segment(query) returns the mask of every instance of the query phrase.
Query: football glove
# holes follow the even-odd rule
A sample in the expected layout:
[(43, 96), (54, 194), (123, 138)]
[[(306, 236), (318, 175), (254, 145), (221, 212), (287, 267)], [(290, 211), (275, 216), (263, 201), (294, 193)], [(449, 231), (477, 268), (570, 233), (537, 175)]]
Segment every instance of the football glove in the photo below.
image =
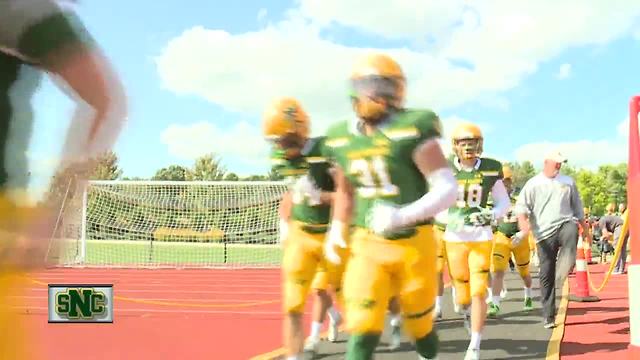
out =
[(377, 201), (372, 207), (368, 215), (367, 222), (368, 226), (375, 234), (380, 235), (396, 230), (399, 226), (400, 220), (398, 214), (398, 208), (392, 203), (381, 201)]
[(480, 226), (478, 227), (489, 226), (495, 219), (494, 214), (491, 210), (483, 209), (481, 211), (470, 214), (468, 217), (469, 222), (474, 226)]
[(514, 248), (518, 246), (527, 236), (526, 234), (521, 231), (519, 231), (511, 237), (511, 243)]
[(347, 244), (345, 240), (345, 228), (344, 224), (338, 221), (333, 221), (328, 232), (327, 237), (324, 244), (324, 250), (325, 258), (330, 262), (334, 264), (339, 264), (343, 261), (341, 257), (336, 248), (341, 248), (343, 249), (347, 247)]
[(308, 200), (308, 204), (311, 206), (321, 205), (321, 190), (315, 186), (314, 182), (307, 176), (303, 176), (296, 181), (293, 185), (292, 190), (292, 195), (294, 203), (301, 203), (306, 197)]

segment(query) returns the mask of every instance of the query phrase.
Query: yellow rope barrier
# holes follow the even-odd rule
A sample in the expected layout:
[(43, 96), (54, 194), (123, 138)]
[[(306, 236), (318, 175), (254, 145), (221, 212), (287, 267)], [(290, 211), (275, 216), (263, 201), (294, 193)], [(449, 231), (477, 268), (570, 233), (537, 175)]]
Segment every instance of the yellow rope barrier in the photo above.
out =
[[(608, 269), (602, 284), (598, 287), (594, 286), (591, 277), (588, 265), (587, 268), (587, 275), (590, 287), (593, 291), (597, 293), (602, 291), (609, 281), (611, 275), (621, 255), (622, 257), (621, 251), (624, 240), (627, 235), (629, 226), (628, 211), (623, 214), (623, 225), (619, 239), (614, 252), (614, 257)], [(626, 256), (626, 254), (623, 255)]]

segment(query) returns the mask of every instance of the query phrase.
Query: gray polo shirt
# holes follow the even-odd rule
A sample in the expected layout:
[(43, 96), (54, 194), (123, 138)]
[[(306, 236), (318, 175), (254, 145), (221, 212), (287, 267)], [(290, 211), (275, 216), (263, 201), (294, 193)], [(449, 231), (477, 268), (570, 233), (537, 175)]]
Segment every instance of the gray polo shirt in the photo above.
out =
[(549, 178), (541, 173), (528, 180), (517, 199), (515, 209), (517, 214), (524, 214), (528, 215), (531, 226), (531, 230), (537, 242), (547, 239), (554, 234), (562, 224), (575, 219), (584, 220), (583, 204), (578, 190), (574, 181), (571, 177), (561, 174), (553, 178)]

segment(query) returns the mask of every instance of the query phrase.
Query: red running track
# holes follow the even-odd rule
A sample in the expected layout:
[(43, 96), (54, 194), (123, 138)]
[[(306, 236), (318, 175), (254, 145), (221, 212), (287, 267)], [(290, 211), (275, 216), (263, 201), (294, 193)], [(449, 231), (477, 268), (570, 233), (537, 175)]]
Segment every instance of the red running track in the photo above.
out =
[[(586, 303), (570, 302), (565, 325), (565, 331), (560, 351), (562, 360), (599, 360), (604, 358), (611, 359), (627, 359), (627, 347), (629, 343), (629, 312), (627, 275), (612, 275), (609, 282), (599, 294), (590, 290), (590, 294), (598, 296), (602, 301), (594, 303)], [(596, 286), (600, 286), (608, 269), (608, 265), (597, 265), (589, 267), (593, 284)], [(571, 277), (571, 288), (576, 289), (575, 277)]]
[[(86, 359), (89, 351), (92, 359), (231, 359), (244, 359), (273, 350), (281, 344), (280, 277), (279, 270), (164, 270), (99, 269), (55, 269), (34, 274), (24, 293), (12, 295), (18, 312), (22, 313), (33, 334), (33, 344), (37, 344), (41, 359), (62, 359), (73, 360)], [(47, 324), (47, 287), (48, 283), (110, 283), (114, 285), (114, 324)]]

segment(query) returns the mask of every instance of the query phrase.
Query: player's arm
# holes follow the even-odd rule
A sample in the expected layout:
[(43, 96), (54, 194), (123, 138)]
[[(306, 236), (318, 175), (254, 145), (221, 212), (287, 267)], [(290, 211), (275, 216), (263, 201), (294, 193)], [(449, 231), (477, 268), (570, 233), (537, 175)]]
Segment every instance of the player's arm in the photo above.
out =
[(337, 253), (336, 248), (347, 248), (347, 240), (354, 202), (354, 195), (353, 188), (340, 166), (336, 165), (331, 171), (335, 186), (335, 191), (332, 197), (332, 218), (324, 250), (326, 258), (331, 262), (337, 264), (345, 260)]
[(331, 171), (331, 173), (335, 186), (335, 191), (330, 194), (332, 205), (332, 224), (336, 224), (340, 227), (344, 227), (350, 223), (354, 204), (354, 194), (353, 187), (346, 177), (342, 168), (338, 165), (334, 165)]
[(290, 217), (293, 205), (292, 196), (291, 192), (287, 191), (283, 196), (280, 202), (278, 210), (280, 220), (283, 221), (287, 221)]
[(26, 2), (16, 2), (8, 8), (15, 12), (13, 19), (15, 26), (24, 28), (16, 40), (17, 50), (29, 60), (51, 74), (55, 83), (72, 98), (76, 101), (77, 106), (72, 124), (69, 128), (62, 160), (80, 156), (85, 157), (99, 154), (112, 148), (122, 128), (126, 115), (126, 103), (123, 85), (108, 61), (75, 14), (50, 0), (35, 0)]
[(500, 219), (504, 217), (508, 212), (511, 207), (511, 201), (509, 195), (503, 182), (499, 178), (494, 184), (491, 191), (491, 195), (493, 200), (493, 205), (492, 210), (493, 219)]
[(440, 145), (436, 138), (432, 137), (425, 140), (417, 147), (413, 154), (413, 160), (416, 166), (425, 177), (429, 184), (429, 191), (419, 199), (398, 209), (397, 217), (399, 222), (398, 226), (409, 226), (414, 224), (434, 217), (438, 214), (454, 205), (457, 197), (457, 182), (451, 168), (443, 153)]

